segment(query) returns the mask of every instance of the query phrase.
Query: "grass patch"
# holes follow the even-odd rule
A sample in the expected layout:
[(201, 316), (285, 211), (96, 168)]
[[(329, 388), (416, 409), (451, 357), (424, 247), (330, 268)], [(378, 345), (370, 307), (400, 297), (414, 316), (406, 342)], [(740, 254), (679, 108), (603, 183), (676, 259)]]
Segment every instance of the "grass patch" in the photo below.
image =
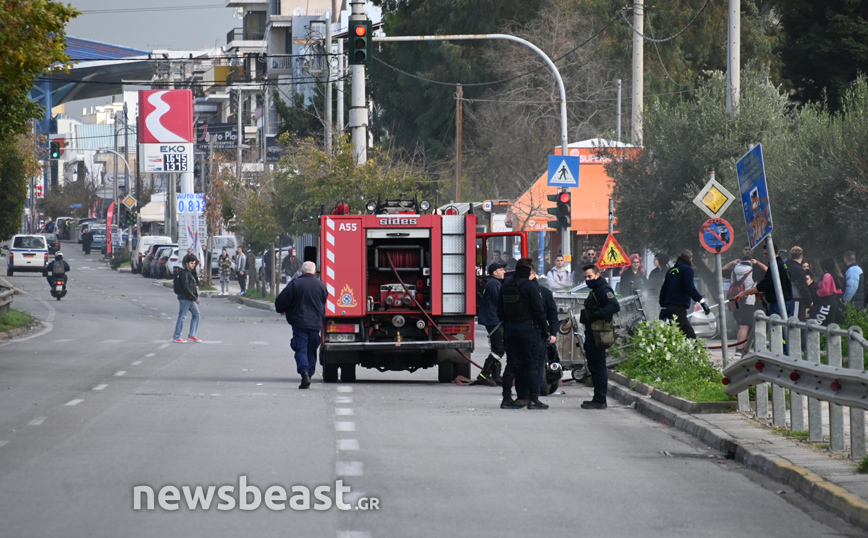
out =
[(770, 429), (781, 436), (799, 441), (806, 441), (809, 436), (809, 432), (805, 430), (791, 431), (784, 427), (771, 427)]
[(711, 363), (709, 353), (703, 344), (695, 340), (687, 339), (677, 326), (670, 323), (656, 320), (642, 322), (635, 332), (630, 344), (614, 352), (621, 358), (626, 360), (615, 368), (625, 376), (646, 383), (671, 394), (697, 402), (730, 401), (737, 399), (725, 394), (720, 371)]
[(250, 299), (259, 300), (271, 301), (272, 302), (276, 299), (274, 296), (268, 295), (264, 295), (260, 294), (258, 290), (252, 288), (248, 288), (244, 296), (245, 297)]
[(830, 448), (830, 444), (826, 443), (823, 443), (815, 445), (818, 449), (823, 450), (827, 450)]
[(857, 467), (857, 472), (863, 474), (868, 473), (868, 456), (864, 457), (859, 463)]
[(0, 332), (7, 331), (17, 328), (29, 325), (34, 319), (28, 314), (15, 310), (11, 310), (8, 312), (0, 315)]
[(113, 256), (110, 261), (110, 266), (112, 269), (116, 269), (122, 265), (130, 265), (131, 254), (126, 252), (122, 252)]
[(198, 287), (199, 290), (208, 291), (216, 291), (216, 287), (212, 285), (201, 283)]

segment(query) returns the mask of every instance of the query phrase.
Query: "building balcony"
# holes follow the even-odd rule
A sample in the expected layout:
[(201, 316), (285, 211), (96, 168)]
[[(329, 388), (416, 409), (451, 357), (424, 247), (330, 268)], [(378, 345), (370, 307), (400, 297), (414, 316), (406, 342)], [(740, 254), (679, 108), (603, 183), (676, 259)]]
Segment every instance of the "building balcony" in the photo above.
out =
[(261, 50), (265, 45), (265, 32), (246, 32), (241, 28), (234, 28), (227, 33), (226, 38), (226, 50), (238, 49), (247, 52), (253, 52)]

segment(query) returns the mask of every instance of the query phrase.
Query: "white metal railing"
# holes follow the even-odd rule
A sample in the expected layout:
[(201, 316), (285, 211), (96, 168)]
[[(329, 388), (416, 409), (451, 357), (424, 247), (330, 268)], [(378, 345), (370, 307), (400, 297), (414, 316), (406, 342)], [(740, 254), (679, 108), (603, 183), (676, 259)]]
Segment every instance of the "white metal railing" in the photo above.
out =
[[(756, 385), (756, 418), (767, 419), (769, 414), (768, 383), (772, 384), (772, 426), (787, 427), (786, 389), (790, 391), (790, 430), (805, 431), (805, 406), (807, 396), (808, 441), (819, 442), (823, 440), (822, 402), (829, 402), (830, 450), (845, 451), (844, 418), (843, 407), (849, 407), (851, 458), (860, 459), (866, 456), (865, 411), (868, 407), (868, 373), (864, 369), (864, 354), (868, 344), (859, 327), (844, 329), (835, 324), (824, 327), (816, 321), (801, 322), (795, 317), (785, 320), (776, 315), (767, 316), (759, 310), (754, 317), (754, 350), (723, 370), (726, 394), (739, 396), (739, 411), (750, 411), (747, 387)], [(821, 335), (826, 337), (826, 364), (821, 364)], [(842, 355), (842, 338), (847, 338), (848, 347), (846, 367)], [(802, 335), (805, 331), (805, 350), (802, 349)]]

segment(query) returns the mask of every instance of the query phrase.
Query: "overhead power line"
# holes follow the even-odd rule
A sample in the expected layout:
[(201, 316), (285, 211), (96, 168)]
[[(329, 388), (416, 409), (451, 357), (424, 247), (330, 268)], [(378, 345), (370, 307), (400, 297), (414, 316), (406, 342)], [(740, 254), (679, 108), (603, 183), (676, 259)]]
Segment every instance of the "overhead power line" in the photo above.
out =
[(189, 5), (175, 6), (153, 7), (125, 8), (102, 9), (81, 10), (81, 13), (86, 15), (91, 14), (133, 13), (141, 12), (164, 11), (189, 10), (214, 9), (225, 9), (225, 5), (219, 4), (202, 4), (198, 5)]
[(679, 31), (671, 36), (663, 39), (656, 39), (649, 37), (638, 31), (636, 29), (624, 15), (623, 12), (619, 12), (619, 16), (631, 30), (633, 32), (639, 36), (644, 40), (654, 43), (662, 43), (670, 41), (678, 37), (682, 34), (694, 24), (702, 14), (706, 8), (711, 2), (711, 0), (707, 0), (706, 2), (689, 23)]

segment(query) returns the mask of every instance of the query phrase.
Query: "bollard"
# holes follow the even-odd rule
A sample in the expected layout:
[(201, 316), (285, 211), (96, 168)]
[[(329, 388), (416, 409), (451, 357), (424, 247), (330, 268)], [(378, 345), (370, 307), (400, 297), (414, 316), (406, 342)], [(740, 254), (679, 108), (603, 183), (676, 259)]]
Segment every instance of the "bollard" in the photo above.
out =
[[(804, 413), (806, 397), (802, 395), (792, 391), (790, 393), (790, 417), (791, 431), (802, 431), (806, 430)], [(802, 330), (797, 317), (792, 317), (787, 321), (789, 338), (788, 356), (795, 359), (802, 359)]]
[[(850, 431), (851, 459), (855, 461), (863, 459), (866, 455), (865, 410), (850, 407)], [(860, 371), (864, 370), (864, 349), (862, 345), (862, 332), (860, 327), (851, 327), (848, 331), (848, 368)]]
[[(768, 403), (768, 383), (761, 383), (756, 386), (756, 418), (761, 419), (767, 419), (769, 415)], [(755, 315), (755, 351), (768, 351), (767, 328), (767, 322), (759, 318)], [(757, 314), (762, 313), (759, 310)]]
[[(787, 426), (785, 389), (777, 384), (772, 384), (772, 426), (782, 428)], [(771, 352), (779, 355), (783, 355), (784, 345), (784, 332), (780, 316), (776, 315), (771, 315), (769, 320), (770, 328), (770, 333), (769, 346)]]
[[(830, 451), (845, 451), (845, 446), (844, 433), (843, 406), (829, 402)], [(842, 352), (841, 337), (834, 333), (841, 328), (836, 324), (830, 324), (826, 330), (827, 353), (828, 365), (839, 368), (842, 367)]]
[[(809, 436), (808, 440), (811, 442), (821, 442), (823, 439), (822, 416), (822, 405), (820, 401), (813, 398), (808, 398), (808, 422)], [(810, 362), (820, 364), (820, 339), (821, 331), (826, 330), (815, 320), (810, 320), (808, 324), (807, 347), (806, 359)]]

